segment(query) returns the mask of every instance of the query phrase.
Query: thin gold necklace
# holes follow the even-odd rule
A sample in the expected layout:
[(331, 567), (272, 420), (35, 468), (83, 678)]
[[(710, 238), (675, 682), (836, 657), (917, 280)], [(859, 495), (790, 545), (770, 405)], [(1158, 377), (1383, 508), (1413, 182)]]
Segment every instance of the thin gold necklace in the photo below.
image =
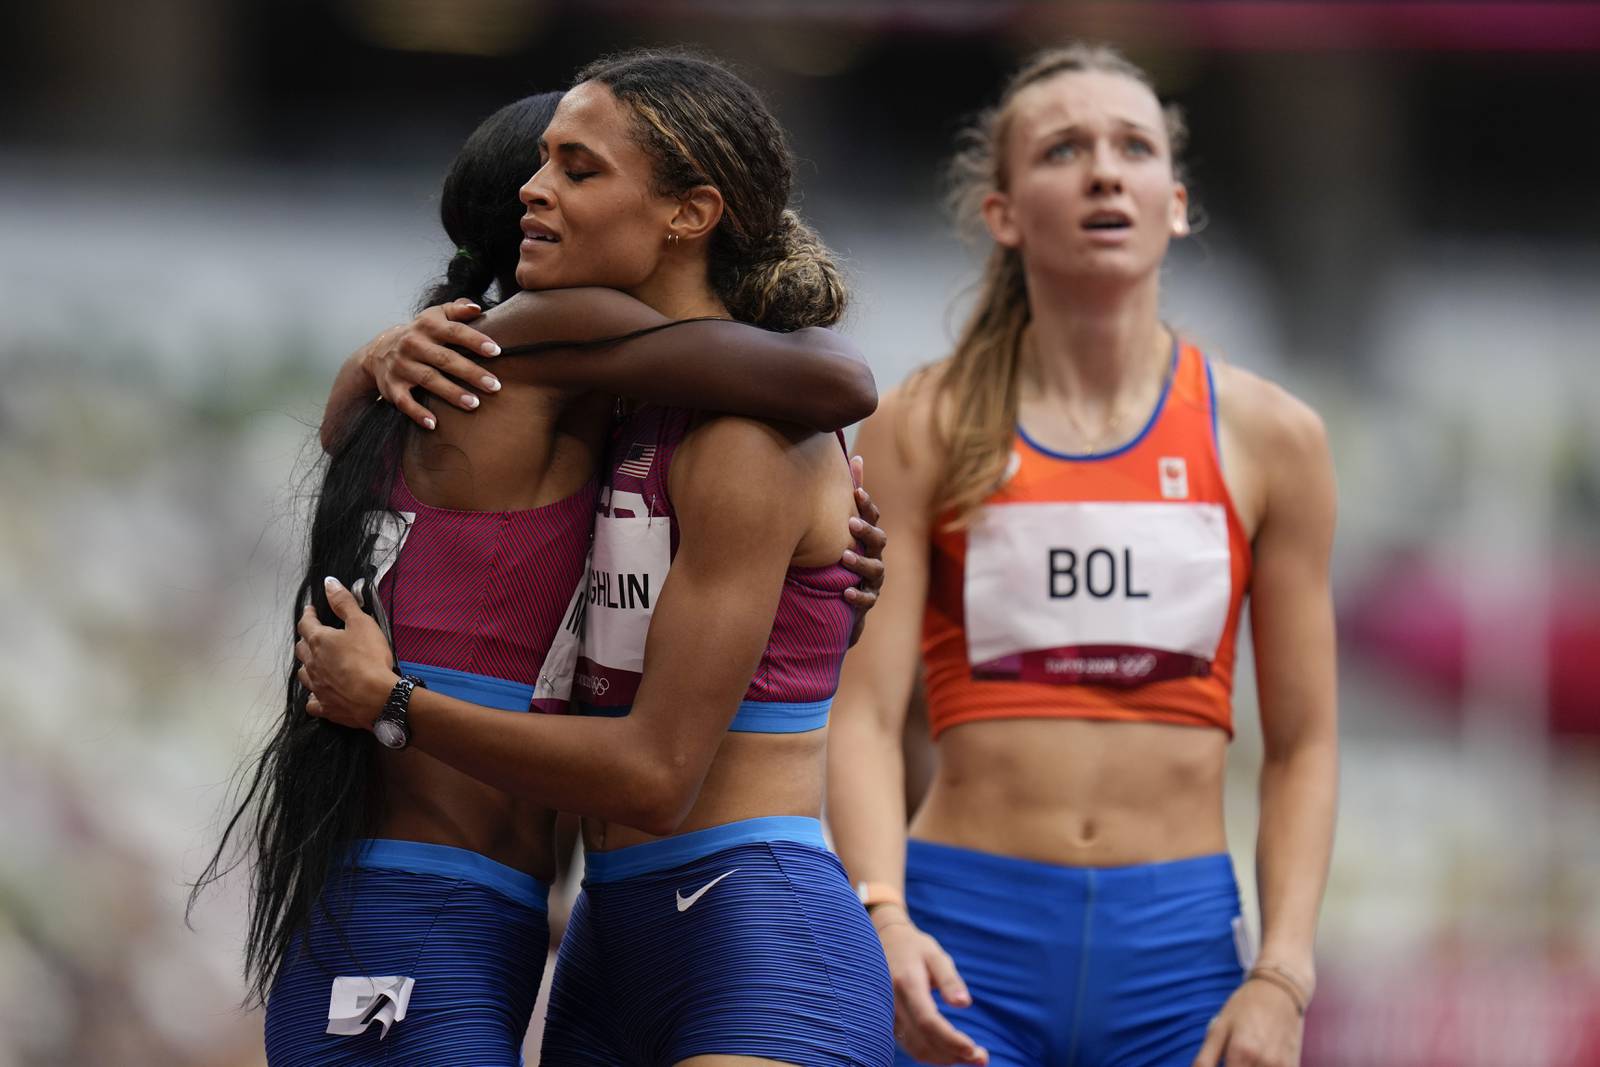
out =
[[(1114, 434), (1120, 429), (1123, 420), (1134, 408), (1130, 399), (1114, 407), (1111, 414), (1097, 433), (1091, 434), (1073, 413), (1065, 407), (1059, 409), (1080, 442), (1079, 454), (1095, 454), (1101, 451), (1104, 444), (1119, 440)], [(1175, 362), (1164, 355), (1168, 359), (1156, 392), (1158, 398), (1164, 393), (1173, 372)], [(1029, 331), (1025, 341), (1037, 363), (1037, 351), (1033, 333)], [(1171, 348), (1171, 341), (1161, 346), (1164, 353)]]

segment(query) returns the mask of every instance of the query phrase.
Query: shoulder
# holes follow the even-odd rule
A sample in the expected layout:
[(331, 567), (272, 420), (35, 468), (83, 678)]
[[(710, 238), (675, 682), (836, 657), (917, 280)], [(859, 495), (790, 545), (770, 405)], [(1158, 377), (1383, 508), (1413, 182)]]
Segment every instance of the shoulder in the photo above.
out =
[(1279, 385), (1250, 371), (1218, 361), (1212, 361), (1219, 415), (1232, 435), (1253, 455), (1290, 464), (1324, 461), (1328, 454), (1327, 432), (1322, 418), (1310, 405)]
[(831, 437), (797, 425), (731, 414), (709, 413), (695, 417), (675, 450), (669, 471), (669, 489), (676, 506), (717, 499), (730, 506), (743, 500), (780, 503), (794, 494), (785, 491), (807, 475), (815, 462), (815, 452), (819, 445), (832, 444)]

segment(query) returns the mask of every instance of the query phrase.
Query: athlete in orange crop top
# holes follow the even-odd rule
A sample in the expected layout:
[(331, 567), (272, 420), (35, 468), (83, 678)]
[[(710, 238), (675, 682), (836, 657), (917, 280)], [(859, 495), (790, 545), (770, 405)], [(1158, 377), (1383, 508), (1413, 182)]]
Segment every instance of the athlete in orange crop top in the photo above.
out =
[[(1187, 234), (1187, 194), (1175, 165), (1182, 122), (1159, 104), (1144, 74), (1110, 49), (1079, 46), (1040, 54), (1017, 74), (954, 168), (995, 245), (977, 305), (952, 355), (891, 394), (857, 439), (882, 506), (890, 574), (874, 625), (845, 663), (829, 750), (829, 813), (836, 846), (873, 913), (895, 983), (900, 1062), (1052, 1067), (1201, 1067), (1298, 1064), (1303, 1012), (1314, 987), (1312, 948), (1334, 824), (1336, 761), (1334, 639), (1327, 569), (1335, 513), (1331, 461), (1317, 415), (1269, 382), (1211, 360), (1159, 322), (1159, 272), (1169, 240)], [(1252, 964), (1223, 830), (1222, 797), (1237, 629), (1248, 593), (1265, 745), (1258, 848), (1262, 946)], [(906, 836), (901, 731), (919, 657), (938, 770)]]

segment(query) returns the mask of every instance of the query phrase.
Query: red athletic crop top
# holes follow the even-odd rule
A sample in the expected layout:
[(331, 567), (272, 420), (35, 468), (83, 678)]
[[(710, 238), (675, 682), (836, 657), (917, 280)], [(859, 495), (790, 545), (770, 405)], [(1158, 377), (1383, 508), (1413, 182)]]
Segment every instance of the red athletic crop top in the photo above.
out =
[(932, 539), (930, 583), (922, 630), (928, 715), (933, 736), (959, 723), (999, 718), (1072, 718), (1158, 722), (1221, 728), (1232, 736), (1231, 689), (1238, 621), (1251, 570), (1250, 545), (1224, 484), (1217, 447), (1215, 398), (1210, 366), (1198, 348), (1175, 342), (1172, 371), (1148, 423), (1132, 441), (1109, 452), (1068, 455), (1040, 446), (1019, 425), (1004, 479), (963, 528), (947, 529), (950, 516), (941, 516)]

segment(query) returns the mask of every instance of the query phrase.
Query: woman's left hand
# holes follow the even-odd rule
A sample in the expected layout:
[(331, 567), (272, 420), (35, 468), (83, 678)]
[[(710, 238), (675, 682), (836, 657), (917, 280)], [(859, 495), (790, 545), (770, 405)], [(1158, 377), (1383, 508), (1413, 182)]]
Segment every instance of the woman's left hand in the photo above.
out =
[(1225, 1059), (1226, 1067), (1299, 1067), (1304, 1023), (1289, 995), (1267, 981), (1247, 981), (1237, 989), (1211, 1023), (1193, 1067), (1215, 1067)]
[(328, 602), (344, 624), (342, 628), (323, 625), (312, 606), (308, 604), (299, 619), (295, 655), (301, 666), (297, 672), (298, 681), (312, 694), (306, 708), (309, 714), (350, 728), (371, 729), (398, 678), (392, 667), (392, 651), (377, 622), (366, 613), (350, 591), (332, 577), (324, 579)]
[(861, 456), (852, 456), (850, 466), (855, 486), (854, 497), (858, 514), (849, 521), (849, 529), (862, 551), (846, 549), (840, 564), (863, 579), (857, 585), (844, 591), (844, 598), (854, 609), (855, 619), (849, 643), (852, 648), (862, 634), (867, 614), (876, 603), (884, 580), (885, 570), (882, 558), (887, 539), (885, 532), (876, 525), (880, 518), (880, 511), (862, 484), (864, 462)]

